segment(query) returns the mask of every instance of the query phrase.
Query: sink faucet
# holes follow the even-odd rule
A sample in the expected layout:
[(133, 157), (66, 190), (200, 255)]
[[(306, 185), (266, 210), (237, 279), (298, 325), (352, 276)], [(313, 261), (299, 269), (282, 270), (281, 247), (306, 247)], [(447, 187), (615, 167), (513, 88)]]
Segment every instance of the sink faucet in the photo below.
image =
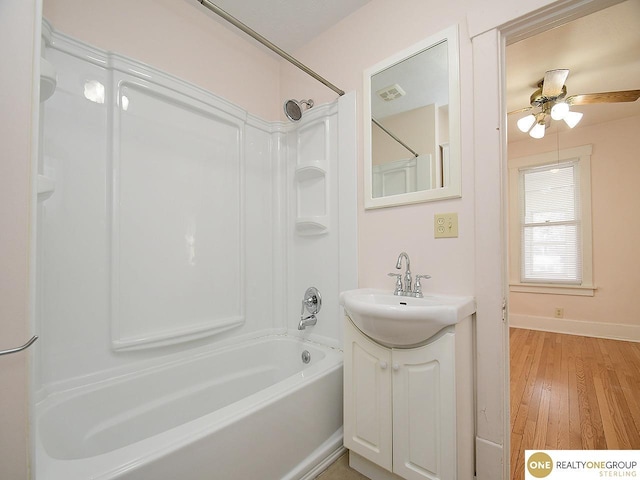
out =
[[(410, 260), (408, 255), (406, 252), (402, 252), (397, 259), (396, 268), (401, 269), (403, 256), (406, 261), (406, 270), (404, 274), (390, 273), (387, 275), (396, 278), (395, 288), (393, 294), (397, 296), (404, 296), (420, 298), (423, 297), (421, 281), (422, 278), (426, 279), (431, 278), (429, 275), (416, 275), (415, 287), (412, 291), (412, 280), (410, 268)], [(404, 286), (403, 283), (403, 278), (404, 280)]]
[(408, 293), (412, 291), (411, 289), (412, 279), (410, 269), (410, 260), (408, 255), (406, 252), (402, 252), (398, 257), (396, 265), (396, 269), (401, 269), (402, 259), (404, 257), (406, 261), (406, 270), (404, 276), (404, 287), (403, 291)]

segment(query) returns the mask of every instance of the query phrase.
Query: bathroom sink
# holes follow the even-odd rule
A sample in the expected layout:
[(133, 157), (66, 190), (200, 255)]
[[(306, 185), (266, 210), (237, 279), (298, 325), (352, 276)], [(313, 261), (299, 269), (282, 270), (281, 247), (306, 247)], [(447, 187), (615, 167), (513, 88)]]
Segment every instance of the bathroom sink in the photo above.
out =
[(392, 347), (406, 347), (422, 343), (447, 326), (456, 324), (476, 311), (474, 297), (433, 294), (425, 294), (423, 298), (397, 296), (387, 291), (372, 289), (357, 289), (341, 292), (340, 303), (344, 306), (346, 313), (361, 331), (381, 344)]

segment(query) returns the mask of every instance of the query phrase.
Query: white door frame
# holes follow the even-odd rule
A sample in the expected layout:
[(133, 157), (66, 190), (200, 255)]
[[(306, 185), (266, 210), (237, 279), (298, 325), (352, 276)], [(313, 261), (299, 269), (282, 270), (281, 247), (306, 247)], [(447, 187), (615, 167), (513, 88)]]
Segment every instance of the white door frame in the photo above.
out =
[[(476, 444), (476, 467), (478, 480), (508, 479), (510, 466), (509, 374), (509, 333), (507, 313), (508, 283), (507, 203), (508, 186), (505, 84), (505, 53), (507, 45), (621, 2), (621, 0), (561, 0), (513, 19), (501, 19), (498, 25), (469, 25), (473, 50), (474, 130), (476, 246), (475, 282), (478, 307), (476, 334), (477, 355)], [(501, 348), (496, 348), (499, 341)]]

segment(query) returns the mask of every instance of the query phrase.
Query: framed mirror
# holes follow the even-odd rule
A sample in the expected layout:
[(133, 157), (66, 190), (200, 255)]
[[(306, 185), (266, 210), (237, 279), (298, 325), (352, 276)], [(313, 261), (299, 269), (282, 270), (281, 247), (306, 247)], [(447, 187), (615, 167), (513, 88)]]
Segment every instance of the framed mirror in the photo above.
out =
[(460, 158), (460, 103), (459, 78), (458, 27), (453, 26), (365, 70), (364, 75), (364, 201), (366, 209), (378, 208), (461, 197)]

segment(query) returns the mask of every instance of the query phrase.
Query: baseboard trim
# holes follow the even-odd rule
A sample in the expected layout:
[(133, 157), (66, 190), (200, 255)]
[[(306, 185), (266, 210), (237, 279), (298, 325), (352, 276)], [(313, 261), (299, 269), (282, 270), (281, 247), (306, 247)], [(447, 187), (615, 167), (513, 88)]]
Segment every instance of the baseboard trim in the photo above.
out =
[(342, 445), (334, 451), (311, 470), (304, 475), (300, 480), (311, 480), (315, 479), (322, 473), (326, 470), (346, 452), (348, 451)]
[(567, 319), (517, 314), (509, 314), (509, 326), (515, 328), (520, 328), (566, 334), (636, 342), (640, 342), (640, 326), (625, 324), (617, 324)]

